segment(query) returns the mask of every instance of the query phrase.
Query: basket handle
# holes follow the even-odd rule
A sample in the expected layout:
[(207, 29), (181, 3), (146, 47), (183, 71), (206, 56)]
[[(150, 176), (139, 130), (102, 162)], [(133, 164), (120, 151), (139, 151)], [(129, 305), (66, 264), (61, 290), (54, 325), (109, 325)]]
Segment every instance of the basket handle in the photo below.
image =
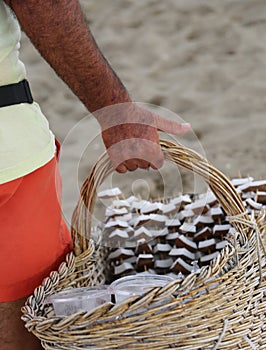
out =
[[(193, 173), (200, 175), (210, 187), (222, 206), (227, 215), (234, 217), (241, 216), (241, 221), (234, 220), (232, 224), (239, 233), (238, 239), (241, 246), (245, 245), (248, 237), (253, 225), (240, 197), (235, 188), (227, 177), (202, 156), (196, 152), (176, 142), (172, 142), (164, 140), (160, 140), (160, 144), (166, 160), (169, 160)], [(107, 152), (105, 152), (94, 165), (90, 173), (82, 186), (79, 200), (73, 213), (72, 220), (71, 231), (75, 254), (78, 255), (85, 251), (88, 247), (91, 229), (91, 220), (97, 195), (97, 190), (103, 182), (114, 170)]]

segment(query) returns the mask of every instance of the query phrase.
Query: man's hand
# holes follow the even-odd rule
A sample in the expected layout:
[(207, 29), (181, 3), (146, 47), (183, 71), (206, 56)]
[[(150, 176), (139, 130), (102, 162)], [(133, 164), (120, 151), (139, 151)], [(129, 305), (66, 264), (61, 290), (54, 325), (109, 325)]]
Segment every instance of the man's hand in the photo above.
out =
[(99, 49), (88, 27), (77, 0), (48, 0), (44, 1), (38, 0), (5, 0), (13, 9), (22, 27), (40, 53), (85, 105), (89, 111), (93, 113), (101, 125), (103, 139), (115, 169), (121, 173), (139, 168), (145, 169), (149, 167), (158, 168), (163, 165), (163, 155), (159, 145), (158, 130), (178, 135), (185, 133), (190, 126), (167, 120), (155, 114), (132, 103), (129, 94)]
[(99, 112), (94, 113), (102, 128), (102, 134), (103, 140), (114, 167), (119, 173), (124, 173), (128, 170), (133, 171), (139, 168), (146, 169), (150, 167), (157, 169), (163, 165), (164, 157), (159, 142), (158, 130), (177, 135), (185, 134), (190, 129), (190, 125), (186, 123), (184, 124), (166, 119), (144, 108), (138, 106), (134, 103), (126, 103), (107, 107)]

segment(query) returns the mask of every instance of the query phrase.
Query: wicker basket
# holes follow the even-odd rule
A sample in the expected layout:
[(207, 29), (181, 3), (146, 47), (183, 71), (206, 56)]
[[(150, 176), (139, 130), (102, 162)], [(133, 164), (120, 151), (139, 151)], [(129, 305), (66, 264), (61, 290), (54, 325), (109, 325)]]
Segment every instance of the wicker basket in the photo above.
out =
[(238, 233), (237, 237), (228, 238), (231, 242), (210, 265), (202, 268), (200, 273), (192, 273), (183, 280), (177, 280), (162, 288), (156, 288), (141, 297), (134, 296), (118, 305), (105, 304), (89, 313), (81, 312), (69, 316), (59, 317), (54, 315), (44, 301), (47, 296), (70, 287), (79, 287), (104, 283), (106, 258), (104, 250), (95, 246), (90, 239), (90, 216), (94, 208), (97, 188), (112, 171), (110, 160), (106, 154), (102, 156), (83, 185), (79, 202), (73, 214), (72, 234), (75, 252), (69, 254), (57, 272), (52, 272), (34, 292), (22, 310), (26, 328), (41, 340), (44, 349), (166, 349), (170, 348), (191, 350), (196, 349), (266, 349), (265, 249), (264, 216), (262, 211), (256, 221), (245, 212), (245, 208), (239, 196), (229, 180), (200, 155), (180, 145), (166, 141), (161, 141), (162, 148), (167, 159), (203, 177), (216, 195)]

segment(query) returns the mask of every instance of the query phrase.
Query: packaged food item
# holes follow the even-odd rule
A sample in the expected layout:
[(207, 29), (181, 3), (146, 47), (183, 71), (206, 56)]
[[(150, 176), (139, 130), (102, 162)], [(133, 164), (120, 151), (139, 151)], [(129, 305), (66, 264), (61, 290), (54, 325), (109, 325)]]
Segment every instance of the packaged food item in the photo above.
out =
[(114, 295), (116, 303), (120, 303), (129, 298), (136, 295), (141, 295), (156, 287), (163, 287), (174, 280), (174, 278), (170, 276), (162, 275), (150, 274), (142, 274), (131, 276), (126, 276), (116, 280), (116, 281), (112, 282), (109, 288), (109, 292)]
[(52, 304), (56, 315), (61, 316), (67, 316), (81, 311), (88, 312), (105, 303), (110, 302), (111, 298), (107, 287), (102, 285), (92, 287), (74, 288), (67, 290), (51, 295), (46, 299), (46, 303)]

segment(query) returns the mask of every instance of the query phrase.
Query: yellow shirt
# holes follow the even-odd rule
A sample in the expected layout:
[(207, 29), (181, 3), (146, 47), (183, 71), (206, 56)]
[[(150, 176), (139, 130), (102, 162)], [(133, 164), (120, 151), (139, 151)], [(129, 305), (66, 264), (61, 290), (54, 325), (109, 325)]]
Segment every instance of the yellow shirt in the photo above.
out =
[[(30, 104), (22, 103), (20, 104), (0, 108), (0, 184), (10, 181), (27, 174), (39, 168), (51, 160), (55, 153), (55, 147), (54, 136), (49, 129), (48, 122), (42, 113), (37, 103)], [(19, 59), (19, 52), (21, 32), (17, 21), (14, 15), (8, 7), (0, 0), (0, 86), (16, 83), (26, 78), (26, 73), (24, 65)]]

